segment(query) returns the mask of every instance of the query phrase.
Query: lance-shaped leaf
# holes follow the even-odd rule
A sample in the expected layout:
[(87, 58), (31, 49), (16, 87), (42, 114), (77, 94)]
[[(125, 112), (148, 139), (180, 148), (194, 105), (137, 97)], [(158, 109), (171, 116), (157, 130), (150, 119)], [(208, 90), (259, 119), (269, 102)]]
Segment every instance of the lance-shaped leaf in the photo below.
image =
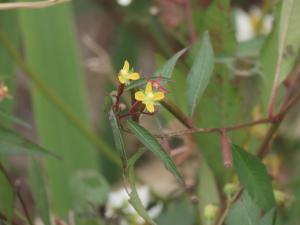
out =
[[(3, 171), (0, 171), (0, 212), (5, 216), (7, 221), (9, 225), (11, 221), (14, 214), (15, 202), (15, 192), (9, 181), (7, 179), (6, 175), (1, 172)], [(0, 218), (0, 225), (1, 223), (1, 216)]]
[(185, 48), (175, 54), (162, 66), (154, 73), (154, 77), (157, 76), (163, 76), (161, 77), (166, 78), (170, 79), (172, 75), (173, 70), (176, 64), (176, 63), (181, 56), (187, 51), (187, 48)]
[[(263, 95), (264, 105), (266, 105), (270, 97), (271, 90), (276, 93), (278, 87), (287, 77), (293, 68), (295, 63), (298, 58), (300, 46), (300, 30), (298, 29), (300, 17), (299, 10), (300, 12), (300, 1), (296, 0), (286, 0), (279, 3), (275, 9), (275, 21), (273, 25), (273, 29), (264, 46), (262, 50), (261, 59), (262, 70), (264, 78), (264, 82)], [(275, 98), (275, 95), (273, 94), (272, 98)]]
[(171, 158), (166, 152), (154, 136), (148, 131), (137, 123), (130, 119), (128, 120), (127, 121), (127, 125), (128, 127), (135, 136), (151, 151), (159, 158), (163, 161), (167, 169), (169, 169), (173, 174), (179, 182), (183, 184), (184, 182), (181, 175), (178, 170), (175, 164)]
[(138, 213), (145, 221), (151, 225), (156, 225), (156, 224), (151, 218), (148, 214), (142, 203), (140, 199), (137, 191), (135, 186), (136, 182), (134, 172), (134, 165), (137, 160), (142, 156), (145, 151), (146, 150), (139, 150), (139, 151), (135, 153), (129, 161), (128, 166), (128, 179), (130, 184), (131, 190), (130, 194), (129, 195), (130, 199), (129, 200), (130, 203)]
[(31, 181), (33, 190), (32, 192), (34, 200), (35, 210), (37, 214), (41, 217), (45, 225), (51, 225), (49, 211), (49, 205), (44, 178), (43, 170), (37, 161), (33, 159), (31, 165), (32, 168), (30, 172), (31, 172)]
[(110, 110), (109, 115), (110, 123), (112, 128), (115, 145), (116, 148), (121, 158), (123, 164), (123, 168), (126, 168), (127, 166), (127, 159), (125, 147), (123, 138), (119, 125), (118, 121), (113, 111), (114, 110)]
[(208, 84), (214, 68), (214, 54), (212, 46), (210, 40), (208, 32), (204, 32), (200, 46), (197, 52), (191, 69), (188, 75), (187, 84), (187, 98), (188, 104), (189, 114), (192, 115), (198, 103), (200, 98), (204, 92)]
[(267, 173), (267, 171), (265, 167), (260, 160), (253, 155), (247, 152), (241, 148), (233, 144), (233, 156), (234, 166), (237, 172), (239, 179), (241, 183), (247, 190), (249, 194), (252, 198), (256, 204), (257, 204), (262, 208), (266, 210), (270, 210), (274, 206), (275, 202), (270, 178)]
[[(144, 78), (140, 78), (139, 80), (133, 81), (128, 85), (125, 88), (126, 91), (130, 90), (134, 88), (139, 87), (143, 85), (146, 85), (148, 81)], [(156, 77), (152, 77), (151, 79), (157, 79), (157, 78), (161, 79), (162, 83), (164, 83), (170, 81), (170, 79), (168, 78), (162, 78), (158, 76), (154, 76)]]
[(44, 156), (53, 156), (57, 158), (59, 158), (58, 156), (50, 152), (44, 148), (32, 142), (13, 131), (2, 126), (0, 126), (0, 154), (6, 154), (4, 155), (15, 154), (28, 154), (34, 156), (39, 156), (37, 155)]

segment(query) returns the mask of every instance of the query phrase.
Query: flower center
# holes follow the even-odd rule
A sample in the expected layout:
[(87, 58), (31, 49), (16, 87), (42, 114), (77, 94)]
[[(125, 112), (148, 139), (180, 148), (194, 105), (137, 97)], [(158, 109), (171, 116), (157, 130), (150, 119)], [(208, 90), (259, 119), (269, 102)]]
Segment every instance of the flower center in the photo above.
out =
[(153, 102), (154, 95), (153, 92), (149, 92), (151, 93), (147, 93), (145, 97), (144, 102), (147, 103)]

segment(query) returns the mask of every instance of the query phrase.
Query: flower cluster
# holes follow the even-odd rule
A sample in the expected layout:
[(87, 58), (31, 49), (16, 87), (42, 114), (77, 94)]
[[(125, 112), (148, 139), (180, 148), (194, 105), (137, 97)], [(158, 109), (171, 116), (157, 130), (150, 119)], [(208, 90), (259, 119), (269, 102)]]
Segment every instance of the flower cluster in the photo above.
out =
[[(161, 76), (160, 78), (152, 80), (148, 80), (146, 83), (145, 89), (144, 90), (140, 90), (135, 92), (134, 97), (136, 102), (135, 103), (130, 110), (129, 110), (131, 114), (136, 113), (137, 107), (141, 104), (144, 106), (140, 108), (139, 107), (140, 113), (143, 113), (144, 108), (151, 114), (155, 112), (155, 106), (158, 105), (160, 100), (164, 99), (166, 90), (162, 87), (161, 82)], [(131, 69), (130, 70), (130, 66), (129, 61), (125, 60), (123, 67), (119, 72), (118, 77), (119, 82), (119, 86), (117, 98), (117, 105), (120, 97), (123, 93), (124, 87), (127, 86), (133, 82), (131, 81), (136, 81), (142, 79), (139, 73), (133, 71), (135, 70)]]

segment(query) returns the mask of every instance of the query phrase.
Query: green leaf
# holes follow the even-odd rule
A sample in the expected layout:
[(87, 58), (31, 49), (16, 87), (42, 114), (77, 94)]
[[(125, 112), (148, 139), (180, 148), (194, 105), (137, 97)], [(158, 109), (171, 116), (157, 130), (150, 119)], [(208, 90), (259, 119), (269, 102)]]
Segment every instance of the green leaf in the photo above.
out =
[(263, 97), (264, 106), (266, 107), (269, 100), (272, 88), (278, 88), (278, 87), (291, 71), (298, 57), (300, 46), (300, 31), (298, 28), (298, 22), (300, 19), (299, 10), (300, 12), (300, 2), (296, 0), (289, 0), (285, 1), (282, 1), (276, 6), (275, 11), (275, 21), (273, 25), (273, 29), (271, 34), (270, 34), (263, 47), (261, 55), (261, 59), (262, 71), (264, 80)]
[(16, 154), (26, 154), (34, 156), (52, 156), (56, 158), (60, 158), (58, 156), (50, 152), (44, 148), (30, 141), (13, 131), (4, 127), (0, 126), (0, 153), (3, 154), (7, 155)]
[(279, 40), (279, 49), (276, 67), (276, 71), (274, 81), (275, 85), (280, 84), (287, 76), (293, 67), (298, 55), (300, 47), (300, 32), (299, 28), (300, 14), (299, 15), (300, 7), (300, 1), (296, 0), (286, 0), (282, 2), (282, 6), (281, 11), (280, 22), (279, 27), (280, 25)]
[(273, 207), (275, 203), (272, 186), (270, 178), (268, 175), (265, 167), (260, 160), (253, 155), (247, 152), (241, 148), (235, 145), (232, 146), (234, 166), (237, 172), (239, 179), (241, 183), (247, 190), (254, 201), (256, 203), (265, 210), (269, 210)]
[(141, 217), (151, 225), (156, 225), (156, 223), (151, 219), (143, 205), (138, 195), (138, 193), (135, 186), (136, 183), (134, 173), (134, 165), (137, 160), (144, 154), (145, 150), (139, 150), (139, 151), (135, 153), (129, 161), (128, 168), (128, 177), (131, 189), (131, 193), (129, 194), (130, 200), (129, 198), (129, 203), (131, 204)]
[(161, 67), (155, 72), (153, 76), (162, 76), (164, 78), (170, 79), (172, 75), (174, 67), (175, 67), (177, 61), (187, 50), (187, 48), (184, 48), (175, 54)]
[(259, 219), (261, 210), (260, 209), (252, 200), (247, 191), (245, 191), (240, 198), (233, 206), (228, 215), (226, 223), (228, 225), (242, 225), (240, 224), (247, 225), (255, 225), (259, 224)]
[(240, 224), (247, 225), (273, 225), (275, 221), (275, 210), (274, 208), (270, 210), (262, 217), (261, 214), (261, 210), (253, 201), (249, 195), (247, 191), (245, 191), (240, 198), (233, 206), (230, 210), (227, 218), (226, 223), (228, 225), (242, 225)]
[(213, 73), (214, 63), (214, 55), (209, 36), (208, 32), (205, 32), (202, 38), (200, 47), (197, 52), (191, 69), (188, 75), (187, 84), (187, 97), (189, 112), (190, 115), (192, 115), (196, 107), (196, 106), (205, 90), (209, 82), (210, 78)]
[(123, 138), (119, 125), (118, 121), (112, 109), (111, 109), (109, 113), (109, 118), (113, 133), (114, 140), (116, 148), (119, 154), (123, 164), (123, 168), (126, 168), (127, 166), (127, 160), (126, 151)]
[(29, 124), (26, 122), (17, 117), (14, 116), (6, 113), (2, 111), (0, 111), (0, 119), (2, 119), (14, 124), (18, 125), (28, 128), (32, 127), (29, 125), (31, 124)]
[(261, 220), (259, 224), (260, 225), (274, 225), (276, 221), (276, 211), (274, 207), (273, 209), (272, 209), (264, 215), (264, 216)]
[(31, 165), (32, 169), (31, 170), (31, 177), (32, 191), (34, 202), (35, 210), (37, 214), (41, 217), (45, 225), (51, 225), (49, 213), (49, 205), (44, 178), (45, 176), (41, 167), (37, 161), (33, 159)]
[[(128, 85), (125, 87), (125, 91), (127, 91), (137, 87), (145, 85), (148, 81), (144, 78), (140, 78), (139, 80), (133, 81)], [(167, 82), (171, 80), (168, 78), (163, 78), (161, 79), (163, 82)], [(151, 79), (155, 79), (160, 77), (154, 76), (156, 77), (152, 77)]]
[(219, 54), (233, 54), (236, 46), (235, 34), (233, 26), (231, 5), (232, 1), (230, 0), (214, 0), (210, 2), (209, 7), (204, 7), (201, 9), (194, 10), (193, 13), (195, 16), (197, 26), (196, 27), (199, 31), (199, 33), (204, 33), (207, 29), (211, 36), (211, 37), (215, 52)]
[[(15, 202), (15, 193), (12, 186), (11, 185), (8, 181), (6, 176), (0, 171), (0, 200), (1, 198), (0, 205), (0, 212), (4, 214), (7, 218), (10, 222), (14, 214)], [(0, 219), (0, 223), (1, 225), (1, 221)]]
[[(4, 83), (8, 88), (10, 95), (15, 95), (16, 83), (16, 64), (12, 58), (10, 57), (8, 52), (4, 45), (0, 41), (0, 80), (5, 82)], [(17, 46), (19, 42), (19, 28), (17, 20), (17, 12), (14, 10), (1, 10), (0, 17), (0, 28), (1, 32), (5, 33), (9, 40)], [(2, 101), (0, 105), (0, 111), (10, 115), (13, 110), (14, 99), (7, 99)], [(5, 118), (0, 118), (1, 124), (7, 125), (7, 126), (12, 124)], [(12, 0), (8, 0), (10, 1), (5, 2), (12, 2)], [(0, 1), (3, 2), (5, 1)]]
[(128, 127), (131, 131), (140, 141), (142, 143), (159, 158), (163, 161), (167, 169), (169, 169), (180, 183), (183, 184), (184, 182), (182, 177), (177, 168), (175, 164), (169, 155), (163, 148), (153, 135), (147, 131), (144, 127), (141, 126), (137, 123), (130, 119), (128, 120), (127, 121), (127, 125)]
[(63, 162), (56, 160), (45, 160), (45, 169), (48, 176), (48, 186), (52, 209), (55, 214), (62, 217), (66, 216), (72, 208), (73, 198), (70, 189), (70, 177), (77, 172), (83, 169), (93, 169), (98, 168), (98, 159), (97, 154), (90, 140), (93, 139), (105, 148), (106, 143), (101, 141), (94, 137), (89, 138), (90, 135), (88, 129), (90, 123), (88, 115), (83, 76), (80, 60), (78, 45), (76, 38), (76, 32), (74, 28), (74, 21), (71, 2), (39, 10), (22, 10), (18, 11), (22, 34), (22, 39), (27, 65), (22, 69), (33, 71), (29, 76), (33, 80), (32, 93), (32, 101), (34, 114), (39, 138), (42, 144), (63, 158)]
[(196, 223), (195, 218), (196, 218), (195, 213), (196, 211), (193, 206), (190, 200), (189, 199), (185, 199), (179, 198), (181, 199), (176, 199), (176, 201), (172, 201), (168, 204), (166, 208), (155, 220), (159, 225), (189, 225), (198, 224), (200, 223)]

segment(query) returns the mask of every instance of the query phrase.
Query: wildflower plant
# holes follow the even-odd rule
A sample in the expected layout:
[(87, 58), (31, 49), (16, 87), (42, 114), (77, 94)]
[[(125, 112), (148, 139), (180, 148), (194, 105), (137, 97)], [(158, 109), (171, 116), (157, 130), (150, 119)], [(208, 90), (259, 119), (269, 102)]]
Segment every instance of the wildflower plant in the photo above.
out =
[[(109, 224), (116, 225), (143, 224), (218, 225), (281, 224), (290, 225), (299, 224), (299, 208), (298, 137), (297, 104), (300, 100), (299, 84), (300, 78), (300, 28), (300, 0), (262, 0), (262, 7), (257, 6), (246, 11), (232, 8), (230, 0), (193, 1), (189, 0), (131, 0), (97, 1), (101, 6), (101, 16), (111, 16), (102, 23), (115, 29), (107, 29), (107, 37), (119, 37), (110, 39), (116, 59), (103, 60), (107, 47), (97, 46), (102, 40), (93, 41), (90, 37), (84, 38), (84, 44), (96, 57), (87, 60), (87, 64), (81, 63), (77, 53), (76, 36), (69, 7), (56, 7), (55, 4), (69, 4), (66, 0), (28, 2), (0, 2), (0, 10), (27, 8), (47, 8), (38, 13), (22, 10), (18, 13), (19, 27), (14, 23), (15, 13), (1, 13), (0, 18), (0, 218), (0, 224), (65, 224), (72, 225)], [(102, 116), (109, 120), (112, 134), (103, 122), (99, 128), (104, 129), (105, 135), (94, 131), (89, 125), (87, 105), (85, 101), (83, 75), (80, 65), (85, 65), (94, 72), (110, 74), (110, 94), (106, 112)], [(24, 88), (16, 88), (20, 92), (15, 94), (15, 69), (28, 78), (32, 108), (26, 109), (37, 129), (30, 132), (31, 127), (27, 123), (13, 115), (13, 101), (21, 96), (17, 104), (17, 112), (24, 110)], [(21, 163), (10, 156), (15, 154), (28, 155), (25, 159), (30, 171), (30, 191), (24, 191), (19, 171), (7, 171)], [(146, 153), (155, 156), (150, 158), (162, 162), (164, 167), (141, 176), (135, 164)], [(166, 181), (159, 171), (166, 169), (171, 178), (167, 186), (172, 189), (167, 196), (161, 196), (158, 190), (147, 183), (148, 174), (154, 175), (157, 183)], [(27, 139), (11, 128), (16, 124), (35, 135), (44, 148)], [(133, 67), (138, 62), (149, 62), (157, 65), (150, 74)], [(115, 72), (109, 62), (117, 62), (124, 56), (123, 63)], [(143, 170), (150, 157), (145, 157), (140, 165)], [(116, 186), (116, 192), (112, 192), (110, 186), (120, 183), (121, 188)], [(147, 58), (136, 59), (150, 51), (158, 55), (146, 54)], [(242, 5), (244, 1), (235, 1), (235, 5)], [(117, 169), (123, 176), (114, 176)], [(3, 74), (11, 79), (5, 80)]]

